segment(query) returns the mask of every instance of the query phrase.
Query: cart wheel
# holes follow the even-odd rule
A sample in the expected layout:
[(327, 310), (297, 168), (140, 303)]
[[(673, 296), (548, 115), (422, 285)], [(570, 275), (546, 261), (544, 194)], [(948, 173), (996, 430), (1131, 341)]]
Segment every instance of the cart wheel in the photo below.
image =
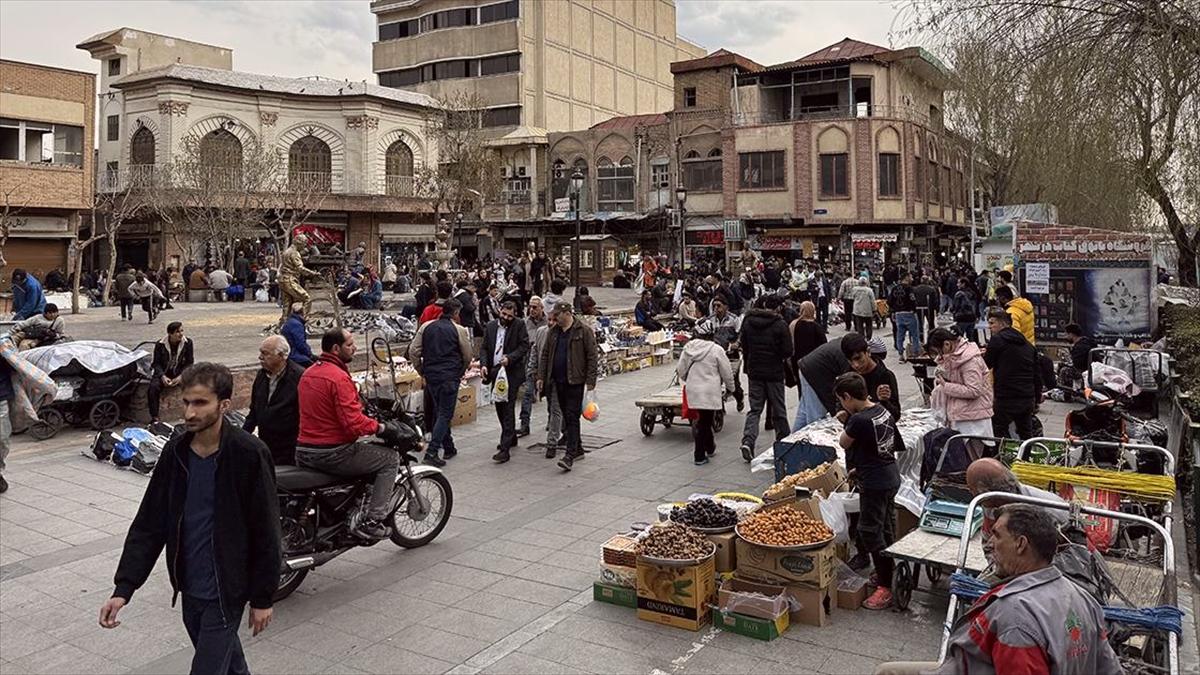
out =
[(931, 584), (937, 584), (943, 576), (943, 571), (939, 568), (932, 565), (926, 565), (925, 571), (928, 579)]
[(120, 416), (120, 407), (113, 399), (105, 399), (96, 402), (92, 405), (89, 415), (89, 421), (90, 425), (93, 429), (98, 431), (108, 429), (114, 426), (118, 423)]
[(901, 610), (907, 610), (914, 586), (914, 580), (911, 568), (907, 562), (902, 561), (897, 563), (894, 570), (893, 587), (893, 594), (897, 608)]
[(713, 427), (713, 433), (720, 433), (724, 427), (725, 419), (725, 414), (723, 410), (717, 410), (714, 416)]
[(39, 412), (39, 419), (30, 426), (29, 431), (30, 435), (36, 440), (41, 441), (54, 437), (65, 424), (65, 418), (61, 412), (52, 408), (48, 408)]
[(645, 436), (651, 436), (655, 426), (656, 419), (655, 415), (644, 409), (643, 410), (640, 416), (640, 429)]
[(664, 427), (670, 429), (674, 421), (674, 414), (665, 413), (662, 419), (662, 423)]

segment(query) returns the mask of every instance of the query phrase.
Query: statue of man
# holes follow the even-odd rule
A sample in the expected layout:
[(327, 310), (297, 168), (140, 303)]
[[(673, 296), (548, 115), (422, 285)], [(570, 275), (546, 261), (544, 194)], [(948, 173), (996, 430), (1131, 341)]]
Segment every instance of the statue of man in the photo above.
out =
[(297, 234), (288, 248), (283, 252), (278, 277), (278, 283), (285, 320), (293, 303), (302, 303), (305, 317), (310, 314), (312, 302), (311, 297), (302, 284), (302, 280), (309, 277), (317, 276), (316, 272), (305, 267), (301, 251), (307, 249), (308, 237), (304, 234)]

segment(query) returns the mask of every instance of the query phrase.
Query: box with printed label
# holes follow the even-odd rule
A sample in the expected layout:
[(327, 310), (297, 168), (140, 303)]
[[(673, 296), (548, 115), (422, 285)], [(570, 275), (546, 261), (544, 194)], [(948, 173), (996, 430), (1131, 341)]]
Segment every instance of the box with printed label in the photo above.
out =
[(736, 568), (739, 576), (784, 584), (803, 583), (822, 588), (830, 586), (835, 575), (836, 547), (831, 543), (818, 549), (808, 550), (784, 550), (756, 545), (738, 538), (736, 549)]
[(453, 417), (451, 421), (451, 426), (458, 426), (474, 422), (477, 416), (478, 400), (475, 387), (468, 385), (460, 387), (457, 396), (455, 409)]
[(598, 582), (593, 583), (593, 599), (598, 601), (630, 608), (635, 608), (637, 605), (637, 594), (636, 589)]
[(705, 536), (716, 546), (715, 559), (715, 568), (718, 573), (728, 572), (732, 572), (736, 570), (736, 547), (737, 535), (733, 532), (718, 534), (709, 534)]
[(782, 635), (787, 629), (789, 625), (789, 613), (783, 612), (775, 619), (765, 619), (714, 609), (713, 614), (713, 625), (730, 632), (765, 641), (771, 641)]
[(709, 557), (697, 564), (685, 566), (655, 564), (640, 558), (637, 563), (637, 613), (639, 619), (695, 631), (707, 624), (710, 618), (710, 605), (715, 593), (715, 573), (713, 557)]

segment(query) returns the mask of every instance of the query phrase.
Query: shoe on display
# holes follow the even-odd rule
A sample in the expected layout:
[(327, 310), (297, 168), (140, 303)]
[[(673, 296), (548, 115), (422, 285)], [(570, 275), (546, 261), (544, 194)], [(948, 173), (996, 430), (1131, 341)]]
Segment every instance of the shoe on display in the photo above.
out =
[(510, 460), (510, 456), (509, 451), (505, 450), (501, 450), (491, 457), (493, 461), (499, 463), (505, 463)]
[(894, 599), (890, 590), (883, 587), (878, 587), (873, 594), (862, 603), (862, 608), (870, 610), (882, 610), (890, 608), (894, 606)]
[(438, 457), (439, 456), (427, 452), (424, 456), (422, 460), (425, 464), (441, 468), (446, 466), (446, 462)]

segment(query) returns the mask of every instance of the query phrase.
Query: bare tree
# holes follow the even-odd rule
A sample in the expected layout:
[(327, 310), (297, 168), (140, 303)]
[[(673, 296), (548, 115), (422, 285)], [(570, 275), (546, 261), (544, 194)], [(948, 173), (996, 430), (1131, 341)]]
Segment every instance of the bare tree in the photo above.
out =
[(89, 206), (89, 235), (85, 238), (77, 231), (75, 240), (71, 243), (72, 253), (72, 287), (71, 314), (79, 314), (79, 295), (82, 282), (82, 268), (84, 255), (88, 248), (100, 241), (106, 241), (109, 250), (107, 279), (103, 292), (103, 299), (109, 298), (114, 277), (117, 259), (116, 246), (121, 228), (129, 221), (150, 213), (150, 202), (145, 191), (134, 187), (127, 187), (123, 190), (112, 192), (95, 192)]
[(469, 204), (474, 211), (482, 209), (484, 202), (497, 196), (502, 186), (500, 174), (501, 159), (498, 152), (488, 145), (489, 136), (484, 124), (485, 111), (481, 100), (476, 95), (456, 94), (439, 100), (439, 104), (430, 110), (425, 119), (426, 137), (430, 145), (437, 149), (438, 163), (428, 163), (414, 169), (414, 194), (429, 199), (433, 207), (435, 222), (444, 213), (463, 213)]
[[(1200, 237), (1187, 223), (1198, 212), (1193, 151), (1200, 118), (1195, 114), (1200, 93), (1200, 14), (1189, 0), (913, 0), (906, 13), (907, 31), (954, 55), (964, 94), (950, 102), (968, 110), (966, 132), (998, 166), (1001, 191), (1061, 203), (1068, 219), (1099, 213), (1114, 226), (1145, 230), (1159, 223), (1171, 234), (1179, 250), (1179, 277), (1186, 285), (1196, 285)], [(985, 108), (1000, 97), (999, 115)]]
[(322, 179), (300, 176), (282, 177), (276, 181), (269, 192), (263, 195), (264, 201), (270, 208), (262, 223), (262, 227), (274, 242), (274, 252), (276, 266), (281, 262), (282, 251), (290, 244), (293, 233), (297, 227), (305, 223), (320, 210), (330, 192), (330, 183)]
[(0, 270), (7, 266), (7, 262), (4, 256), (4, 249), (11, 230), (20, 222), (20, 215), (29, 203), (29, 198), (19, 199), (17, 195), (22, 189), (23, 183), (15, 183), (6, 187), (0, 195), (0, 246)]

